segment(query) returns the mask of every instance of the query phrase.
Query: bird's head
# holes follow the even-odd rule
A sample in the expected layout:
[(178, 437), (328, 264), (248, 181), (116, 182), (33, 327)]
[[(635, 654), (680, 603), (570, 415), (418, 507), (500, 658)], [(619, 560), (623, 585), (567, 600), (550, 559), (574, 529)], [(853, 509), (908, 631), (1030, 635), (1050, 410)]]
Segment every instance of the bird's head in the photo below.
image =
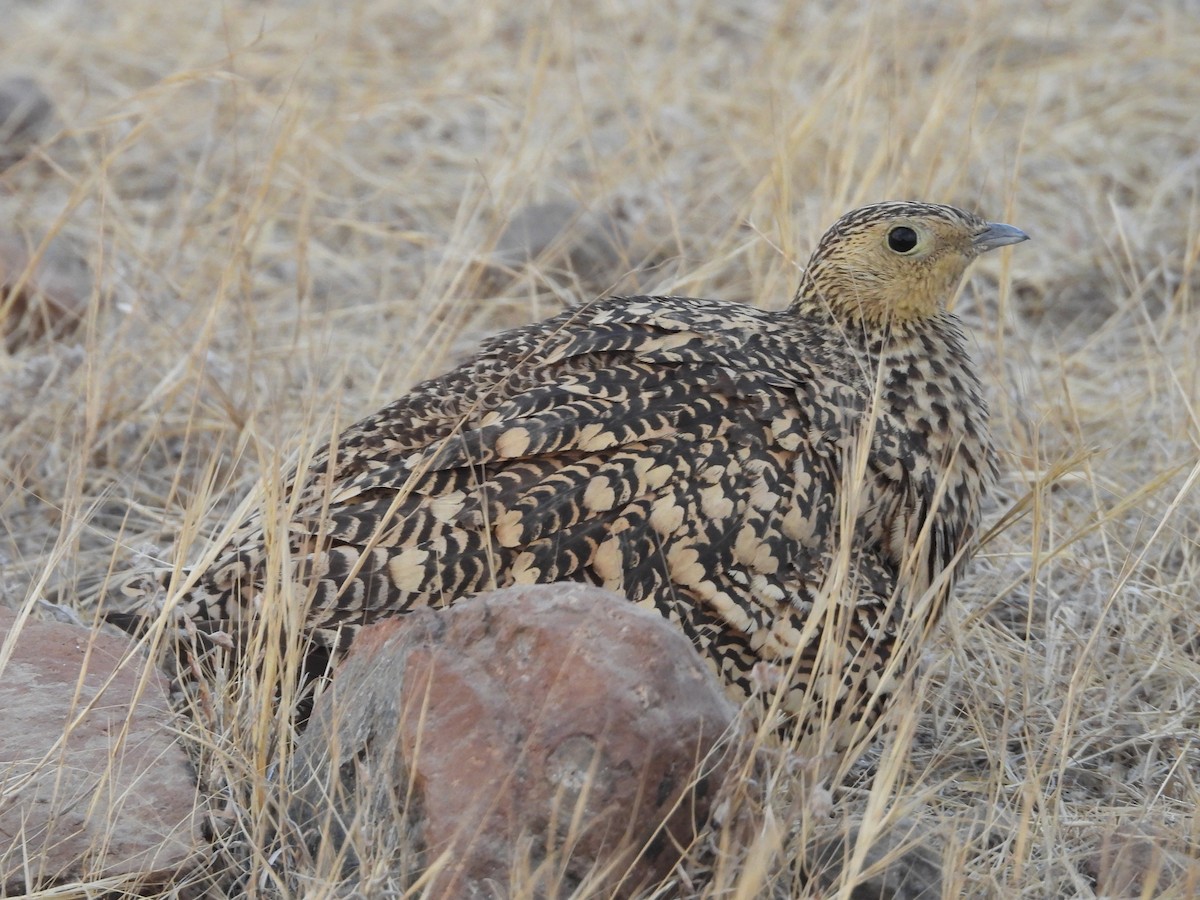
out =
[(1029, 239), (1023, 231), (1005, 224), (990, 223), (970, 213), (948, 206), (915, 202), (886, 202), (859, 208), (843, 216), (825, 233), (808, 263), (795, 306), (824, 308), (848, 324), (860, 323), (874, 328), (926, 319), (944, 308), (956, 291), (969, 264), (983, 252)]

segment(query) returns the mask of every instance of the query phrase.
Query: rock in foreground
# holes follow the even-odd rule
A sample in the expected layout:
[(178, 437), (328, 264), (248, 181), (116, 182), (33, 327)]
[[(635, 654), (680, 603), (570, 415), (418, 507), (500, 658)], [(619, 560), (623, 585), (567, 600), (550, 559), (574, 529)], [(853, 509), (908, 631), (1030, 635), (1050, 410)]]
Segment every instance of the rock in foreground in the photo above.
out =
[[(26, 620), (0, 673), (0, 703), (4, 726), (0, 731), (0, 884), (5, 895), (65, 881), (116, 877), (127, 890), (164, 881), (185, 865), (199, 843), (199, 818), (195, 812), (195, 788), (188, 759), (172, 732), (172, 717), (160, 675), (144, 671), (141, 657), (126, 660), (132, 645), (122, 638), (63, 623)], [(12, 611), (0, 608), (0, 647), (14, 631), (17, 616)]]
[(400, 879), (430, 868), (431, 897), (566, 895), (583, 883), (604, 895), (624, 895), (664, 877), (696, 834), (724, 770), (713, 751), (733, 723), (736, 711), (683, 634), (665, 620), (613, 594), (585, 585), (559, 584), (501, 590), (442, 610), (423, 610), (366, 628), (320, 700), (296, 752), (294, 817), (320, 861), (342, 851), (365, 870), (385, 858)]

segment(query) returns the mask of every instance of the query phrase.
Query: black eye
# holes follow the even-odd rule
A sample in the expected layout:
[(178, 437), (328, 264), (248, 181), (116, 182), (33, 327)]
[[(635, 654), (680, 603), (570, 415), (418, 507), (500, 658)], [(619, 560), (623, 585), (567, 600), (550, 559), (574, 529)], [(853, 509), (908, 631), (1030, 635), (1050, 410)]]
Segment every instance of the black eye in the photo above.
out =
[(913, 229), (905, 226), (899, 226), (889, 231), (887, 239), (889, 248), (898, 253), (906, 253), (912, 250), (918, 243), (918, 235)]

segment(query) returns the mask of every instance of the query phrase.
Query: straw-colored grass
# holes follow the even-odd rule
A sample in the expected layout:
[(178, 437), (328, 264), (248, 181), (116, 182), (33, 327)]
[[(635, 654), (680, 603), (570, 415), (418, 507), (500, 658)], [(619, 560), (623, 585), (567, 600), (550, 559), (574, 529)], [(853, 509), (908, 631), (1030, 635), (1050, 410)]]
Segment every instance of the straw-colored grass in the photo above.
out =
[[(1033, 242), (981, 262), (957, 306), (972, 331), (1003, 458), (988, 524), (999, 522), (926, 650), (922, 678), (894, 742), (873, 754), (828, 806), (783, 765), (746, 789), (749, 817), (695, 854), (715, 870), (711, 885), (668, 889), (712, 897), (801, 896), (799, 865), (815, 820), (861, 829), (864, 839), (827, 895), (848, 897), (870, 837), (893, 823), (942, 862), (942, 897), (1095, 897), (1097, 864), (1121, 828), (1151, 835), (1172, 862), (1144, 896), (1196, 896), (1200, 823), (1200, 310), (1200, 19), (1194, 4), (915, 0), (902, 3), (724, 2), (497, 3), (492, 0), (172, 3), (10, 0), (0, 33), (4, 69), (36, 76), (57, 101), (63, 131), (34, 159), (0, 177), (0, 226), (68, 241), (89, 259), (97, 285), (84, 326), (71, 340), (28, 344), (0, 357), (0, 602), (17, 607), (56, 597), (92, 617), (94, 588), (111, 571), (188, 564), (214, 552), (213, 538), (259, 478), (275, 484), (286, 460), (453, 362), (482, 336), (635, 280), (618, 266), (599, 284), (544, 277), (484, 278), (477, 264), (518, 209), (562, 197), (626, 222), (630, 263), (659, 263), (636, 277), (641, 290), (728, 297), (775, 309), (789, 301), (802, 263), (825, 225), (857, 203), (903, 197), (955, 203), (1028, 230)], [(204, 752), (211, 766), (253, 790), (222, 819), (215, 892), (322, 896), (322, 872), (290, 873), (269, 846), (282, 789), (272, 767), (271, 702), (245, 695), (213, 712), (222, 724)], [(399, 884), (382, 858), (366, 866), (372, 896)]]

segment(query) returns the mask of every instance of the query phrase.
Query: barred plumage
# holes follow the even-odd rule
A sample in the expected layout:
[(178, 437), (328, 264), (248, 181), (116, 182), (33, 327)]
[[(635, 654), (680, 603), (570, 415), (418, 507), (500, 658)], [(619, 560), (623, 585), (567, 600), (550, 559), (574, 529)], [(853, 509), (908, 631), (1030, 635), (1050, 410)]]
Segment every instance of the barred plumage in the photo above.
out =
[[(296, 582), (307, 587), (307, 626), (318, 645), (344, 650), (359, 625), (421, 605), (451, 603), (493, 586), (565, 580), (599, 583), (659, 612), (680, 626), (739, 698), (775, 681), (786, 685), (783, 705), (812, 731), (831, 717), (872, 722), (908, 663), (895, 652), (932, 623), (970, 549), (993, 464), (983, 400), (956, 319), (944, 309), (970, 261), (983, 251), (1024, 240), (1026, 235), (953, 208), (921, 203), (883, 203), (850, 212), (827, 232), (810, 260), (792, 305), (776, 313), (721, 301), (675, 297), (609, 297), (490, 339), (470, 362), (431, 380), (346, 431), (291, 483), (299, 495), (289, 534)], [(266, 586), (264, 532), (254, 517), (182, 599), (177, 611), (203, 626), (222, 627), (254, 615)]]

